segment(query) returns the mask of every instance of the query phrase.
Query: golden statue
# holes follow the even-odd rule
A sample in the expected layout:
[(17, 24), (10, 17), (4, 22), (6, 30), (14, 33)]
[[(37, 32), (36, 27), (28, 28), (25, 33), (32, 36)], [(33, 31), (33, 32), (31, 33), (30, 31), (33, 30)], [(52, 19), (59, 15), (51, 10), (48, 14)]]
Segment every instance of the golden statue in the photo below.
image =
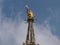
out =
[(25, 6), (27, 10), (27, 15), (29, 19), (33, 19), (34, 17), (34, 15), (31, 9), (30, 11), (28, 5), (25, 5)]
[(28, 18), (30, 18), (30, 19), (34, 18), (34, 14), (33, 13), (30, 9), (29, 11), (27, 11)]

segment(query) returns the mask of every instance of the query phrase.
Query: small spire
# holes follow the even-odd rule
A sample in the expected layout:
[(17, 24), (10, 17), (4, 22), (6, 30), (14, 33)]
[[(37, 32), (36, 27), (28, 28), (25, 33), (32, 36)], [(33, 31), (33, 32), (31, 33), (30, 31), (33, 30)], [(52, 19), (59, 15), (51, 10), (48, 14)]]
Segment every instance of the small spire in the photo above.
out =
[(33, 28), (34, 19), (34, 15), (32, 11), (30, 10), (29, 9), (28, 5), (25, 5), (25, 6), (27, 10), (27, 15), (28, 19), (27, 17), (28, 25), (28, 29), (27, 33), (26, 42), (22, 44), (25, 45), (37, 45), (35, 39), (34, 26)]

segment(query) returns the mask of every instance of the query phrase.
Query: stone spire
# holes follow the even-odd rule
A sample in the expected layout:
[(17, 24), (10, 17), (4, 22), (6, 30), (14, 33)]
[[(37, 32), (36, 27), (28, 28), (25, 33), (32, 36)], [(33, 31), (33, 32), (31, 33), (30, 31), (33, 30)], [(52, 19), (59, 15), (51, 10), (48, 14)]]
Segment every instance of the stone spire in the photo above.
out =
[(33, 25), (34, 21), (34, 15), (32, 11), (27, 9), (27, 16), (28, 28), (26, 40), (25, 44), (24, 42), (23, 45), (36, 45), (35, 38), (34, 29)]

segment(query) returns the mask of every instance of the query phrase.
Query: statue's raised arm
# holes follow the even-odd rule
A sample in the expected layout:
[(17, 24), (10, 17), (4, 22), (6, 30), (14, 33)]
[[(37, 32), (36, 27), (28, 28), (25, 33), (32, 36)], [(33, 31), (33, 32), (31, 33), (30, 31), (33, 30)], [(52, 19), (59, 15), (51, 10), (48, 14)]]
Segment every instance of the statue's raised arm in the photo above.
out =
[(27, 15), (29, 19), (33, 19), (34, 18), (34, 14), (31, 9), (30, 11), (28, 5), (25, 6), (27, 10)]

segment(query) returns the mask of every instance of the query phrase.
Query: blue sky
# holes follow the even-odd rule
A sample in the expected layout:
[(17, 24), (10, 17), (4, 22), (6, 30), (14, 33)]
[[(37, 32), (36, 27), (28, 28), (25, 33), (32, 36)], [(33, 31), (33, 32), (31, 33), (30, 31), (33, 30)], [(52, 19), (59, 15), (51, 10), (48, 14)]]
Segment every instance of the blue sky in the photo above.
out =
[[(31, 1), (27, 0), (7, 0), (3, 1), (3, 10), (2, 8), (3, 12), (7, 15), (4, 15), (8, 18), (12, 18), (12, 19), (16, 16), (18, 12), (22, 11), (22, 15), (21, 13), (22, 18), (24, 18), (25, 20), (26, 16), (25, 17), (26, 13), (25, 10), (26, 12), (25, 7), (25, 5), (28, 4), (31, 9), (31, 11), (32, 9), (36, 17), (37, 21), (36, 20), (37, 24), (40, 23), (38, 24), (42, 23), (46, 18), (52, 17), (51, 18), (49, 21), (49, 22), (51, 26), (52, 28), (52, 26), (56, 28), (56, 32), (52, 32), (56, 35), (58, 35), (59, 38), (60, 36), (60, 20), (59, 22), (60, 16), (60, 11), (59, 13), (60, 9), (60, 0), (37, 0), (39, 1), (35, 0), (29, 0)], [(14, 14), (11, 15), (12, 11), (13, 9)]]
[[(26, 24), (23, 23), (26, 23), (26, 21), (24, 21), (27, 17), (26, 17), (26, 9), (25, 9), (25, 6), (27, 4), (29, 5), (29, 7), (33, 11), (36, 17), (34, 18), (38, 20), (35, 20), (35, 25), (37, 25), (37, 29), (38, 29), (38, 31), (40, 31), (40, 28), (43, 28), (43, 30), (45, 30), (46, 29), (47, 31), (45, 31), (46, 33), (49, 34), (47, 33), (48, 30), (50, 30), (51, 33), (53, 36), (56, 36), (58, 38), (58, 40), (60, 40), (60, 0), (0, 0), (0, 24), (1, 24), (0, 28), (2, 27), (2, 29), (0, 29), (0, 30), (6, 30), (9, 29), (9, 30), (14, 30), (15, 28), (17, 28), (16, 30), (18, 29), (19, 30), (20, 28), (18, 29), (19, 26), (20, 25), (20, 27), (22, 27), (21, 29), (24, 30), (24, 29), (22, 29), (24, 27), (24, 25), (26, 26)], [(14, 45), (14, 39), (13, 36), (9, 38), (8, 39), (12, 39), (7, 41), (9, 41), (13, 40), (13, 43), (10, 44)], [(0, 40), (1, 45), (4, 45), (4, 44), (2, 44), (4, 41), (2, 41), (2, 43), (1, 43), (1, 40)], [(21, 21), (24, 25), (21, 26)], [(5, 28), (6, 25), (9, 25), (6, 27), (6, 29)], [(3, 32), (6, 33), (7, 32), (8, 35), (8, 31), (5, 32)], [(12, 25), (11, 29), (10, 28), (11, 25)], [(22, 33), (18, 33), (18, 35)], [(12, 29), (12, 27), (14, 28), (14, 29)], [(23, 32), (23, 31), (20, 31), (20, 32)], [(9, 33), (9, 35), (12, 33)], [(19, 41), (16, 42), (19, 43)], [(47, 28), (49, 29), (47, 30)], [(6, 41), (5, 43), (7, 43)], [(58, 43), (57, 45), (59, 45)], [(13, 32), (13, 31), (10, 31)], [(3, 35), (2, 38), (4, 35)], [(9, 36), (6, 36), (9, 37)], [(39, 26), (39, 28), (38, 27)], [(44, 35), (43, 36), (44, 37)], [(4, 38), (3, 39), (4, 40)], [(18, 45), (20, 45), (18, 44)], [(17, 26), (18, 25), (18, 26)], [(36, 26), (35, 26), (36, 27)], [(27, 28), (27, 27), (26, 27)], [(46, 27), (46, 28), (45, 28)], [(26, 29), (25, 30), (26, 30)], [(19, 32), (19, 31), (18, 31)], [(25, 31), (26, 32), (26, 31)], [(44, 31), (43, 31), (44, 32)], [(2, 32), (1, 32), (2, 33)], [(15, 33), (14, 33), (15, 34)], [(43, 34), (43, 33), (42, 33)], [(50, 34), (50, 33), (49, 33)], [(2, 34), (1, 34), (2, 35)], [(22, 34), (23, 35), (23, 34)], [(19, 38), (19, 37), (18, 37)], [(22, 37), (21, 38), (22, 38)], [(7, 40), (7, 39), (6, 40)], [(7, 44), (8, 45), (8, 44)]]

